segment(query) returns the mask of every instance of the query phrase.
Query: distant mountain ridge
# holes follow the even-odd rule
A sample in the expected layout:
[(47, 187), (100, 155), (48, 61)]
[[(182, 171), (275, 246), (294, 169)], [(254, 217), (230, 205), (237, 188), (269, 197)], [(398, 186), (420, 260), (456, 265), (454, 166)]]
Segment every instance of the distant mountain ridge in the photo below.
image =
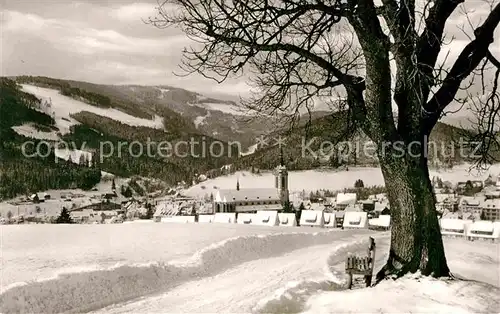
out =
[[(239, 141), (244, 149), (254, 144), (255, 137), (266, 132), (274, 126), (273, 118), (259, 117), (250, 119), (245, 109), (239, 107), (235, 101), (217, 99), (210, 97), (205, 97), (199, 93), (165, 85), (153, 86), (127, 85), (99, 85), (91, 83), (32, 76), (19, 76), (14, 79), (21, 84), (28, 84), (57, 89), (61, 91), (74, 89), (78, 89), (85, 92), (104, 96), (109, 107), (115, 108), (131, 115), (142, 118), (151, 118), (155, 113), (169, 120), (177, 122), (182, 121), (183, 128), (202, 133), (219, 139), (223, 141)], [(81, 99), (80, 94), (70, 95), (76, 99)], [(165, 123), (167, 129), (169, 123)]]

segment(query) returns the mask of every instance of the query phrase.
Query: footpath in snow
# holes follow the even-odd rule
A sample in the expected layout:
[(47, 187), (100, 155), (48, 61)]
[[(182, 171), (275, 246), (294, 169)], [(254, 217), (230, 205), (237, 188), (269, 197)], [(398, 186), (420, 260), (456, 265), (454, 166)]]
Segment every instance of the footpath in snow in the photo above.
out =
[(366, 254), (368, 236), (374, 236), (377, 244), (375, 272), (381, 267), (387, 256), (390, 236), (388, 232), (379, 233), (366, 230), (333, 230), (328, 232), (285, 234), (239, 237), (219, 242), (200, 251), (187, 260), (173, 261), (166, 264), (154, 264), (138, 266), (130, 265), (87, 273), (68, 274), (50, 281), (30, 283), (12, 289), (0, 295), (0, 311), (4, 313), (18, 312), (41, 313), (65, 312), (126, 313), (312, 313), (384, 313), (391, 312), (444, 313), (459, 313), (498, 312), (500, 302), (498, 285), (499, 269), (498, 244), (482, 242), (469, 242), (463, 239), (445, 239), (445, 247), (450, 268), (456, 275), (470, 280), (435, 280), (414, 275), (394, 281), (387, 280), (374, 287), (354, 290), (345, 290), (344, 264), (347, 253)]
[[(343, 282), (338, 280), (341, 276), (342, 270), (334, 266), (343, 265), (345, 257), (348, 252), (366, 252), (368, 234), (340, 237), (328, 244), (318, 245), (294, 251), (278, 257), (249, 261), (214, 276), (186, 282), (164, 293), (123, 304), (112, 306), (99, 310), (98, 313), (224, 313), (246, 313), (253, 312), (270, 313), (297, 312), (302, 310), (308, 297), (322, 290), (340, 290)], [(377, 244), (386, 247), (390, 236), (385, 233), (376, 235)]]
[[(86, 312), (121, 303), (157, 293), (165, 293), (184, 283), (201, 278), (210, 278), (247, 262), (281, 256), (293, 251), (320, 245), (330, 245), (336, 241), (351, 242), (356, 236), (374, 234), (370, 230), (322, 230), (317, 232), (287, 232), (275, 234), (241, 236), (215, 243), (198, 251), (187, 259), (168, 261), (155, 261), (139, 264), (121, 263), (111, 267), (102, 267), (62, 274), (45, 280), (25, 282), (13, 285), (0, 294), (0, 312), (6, 313), (19, 312), (39, 313)], [(331, 247), (325, 249), (322, 254), (329, 254)]]
[[(397, 280), (387, 280), (374, 287), (366, 289), (344, 290), (344, 261), (348, 252), (363, 254), (366, 250), (367, 234), (337, 240), (325, 245), (318, 245), (294, 251), (278, 257), (249, 261), (214, 276), (186, 282), (164, 293), (101, 309), (97, 313), (152, 313), (156, 312), (185, 313), (330, 313), (379, 313), (383, 312), (440, 313), (459, 313), (498, 312), (500, 303), (498, 298), (498, 261), (498, 245), (490, 243), (473, 243), (460, 239), (445, 239), (445, 245), (451, 269), (461, 276), (470, 279), (481, 278), (487, 281), (481, 282), (466, 280), (438, 280), (427, 278), (419, 278), (418, 274)], [(375, 271), (381, 268), (386, 259), (389, 246), (389, 233), (379, 233), (374, 235), (377, 243), (377, 252), (375, 264)]]

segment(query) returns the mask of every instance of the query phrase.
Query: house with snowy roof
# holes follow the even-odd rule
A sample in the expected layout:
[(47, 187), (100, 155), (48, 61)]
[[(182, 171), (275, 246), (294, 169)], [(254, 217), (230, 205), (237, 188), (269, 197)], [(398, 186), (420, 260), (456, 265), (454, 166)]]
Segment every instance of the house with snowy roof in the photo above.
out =
[(474, 197), (464, 196), (460, 198), (459, 205), (458, 204), (459, 210), (463, 213), (473, 213), (479, 215), (481, 214), (482, 210), (481, 203), (485, 200), (485, 196), (476, 196)]
[(490, 189), (490, 190), (484, 192), (486, 199), (499, 199), (500, 197), (500, 189), (496, 189), (494, 190)]
[(447, 212), (453, 212), (457, 210), (458, 210), (458, 204), (459, 206), (458, 200), (455, 194), (449, 193), (436, 193), (436, 209), (437, 211), (442, 213)]
[(357, 201), (357, 197), (356, 193), (338, 193), (336, 199), (335, 209), (338, 210), (343, 210), (347, 207), (356, 203)]
[(374, 205), (374, 212), (376, 217), (383, 215), (389, 215), (390, 213), (390, 207), (389, 202), (376, 202)]

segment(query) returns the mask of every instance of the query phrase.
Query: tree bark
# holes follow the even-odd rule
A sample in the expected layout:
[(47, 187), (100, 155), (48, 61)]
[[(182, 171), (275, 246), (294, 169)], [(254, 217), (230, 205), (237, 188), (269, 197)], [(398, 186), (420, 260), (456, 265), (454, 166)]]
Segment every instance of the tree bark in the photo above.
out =
[[(377, 281), (392, 275), (401, 276), (419, 271), (424, 275), (430, 275), (436, 277), (449, 276), (450, 272), (448, 268), (435, 205), (436, 201), (429, 175), (427, 160), (425, 155), (427, 142), (423, 140), (417, 142), (417, 144), (390, 145), (393, 148), (387, 148), (383, 151), (379, 151), (379, 158), (390, 206), (392, 224), (391, 239), (391, 245), (387, 263), (377, 275)], [(419, 142), (421, 147), (417, 147)], [(394, 146), (398, 147), (397, 151)]]

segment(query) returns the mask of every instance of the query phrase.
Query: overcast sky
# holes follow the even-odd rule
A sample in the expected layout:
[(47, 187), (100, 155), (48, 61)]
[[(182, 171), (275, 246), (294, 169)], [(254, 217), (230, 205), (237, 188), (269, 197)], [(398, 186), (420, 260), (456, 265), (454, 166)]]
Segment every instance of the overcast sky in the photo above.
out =
[[(3, 75), (38, 75), (108, 84), (146, 84), (151, 85), (168, 84), (202, 92), (244, 94), (249, 91), (244, 79), (236, 80), (220, 85), (196, 75), (185, 78), (176, 77), (171, 72), (178, 69), (182, 48), (190, 44), (187, 38), (176, 29), (157, 29), (150, 25), (146, 25), (141, 20), (155, 15), (156, 0), (143, 0), (139, 2), (131, 0), (85, 0), (79, 1), (57, 0), (0, 0), (2, 5), (1, 28), (1, 48), (0, 69)], [(448, 23), (448, 29), (458, 36), (458, 40), (446, 50), (451, 49), (450, 61), (457, 56), (461, 49), (469, 40), (458, 31), (456, 26), (464, 21), (460, 14), (456, 14)], [(479, 5), (477, 0), (471, 0), (472, 6), (476, 8), (472, 16), (476, 23), (480, 17), (484, 19), (487, 13)], [(495, 43), (494, 51), (500, 52), (499, 43)]]
[(218, 92), (244, 93), (249, 91), (244, 79), (232, 81), (222, 85), (195, 75), (184, 78), (174, 76), (172, 71), (179, 71), (178, 65), (180, 61), (182, 48), (190, 44), (186, 37), (176, 29), (158, 29), (150, 25), (146, 25), (142, 20), (155, 15), (156, 0), (140, 2), (128, 0), (89, 0), (79, 1), (57, 0), (0, 0), (3, 5), (1, 21), (2, 43), (0, 68), (4, 76), (28, 74), (87, 81), (95, 83), (114, 84), (140, 84), (149, 85), (168, 84), (192, 90)]

